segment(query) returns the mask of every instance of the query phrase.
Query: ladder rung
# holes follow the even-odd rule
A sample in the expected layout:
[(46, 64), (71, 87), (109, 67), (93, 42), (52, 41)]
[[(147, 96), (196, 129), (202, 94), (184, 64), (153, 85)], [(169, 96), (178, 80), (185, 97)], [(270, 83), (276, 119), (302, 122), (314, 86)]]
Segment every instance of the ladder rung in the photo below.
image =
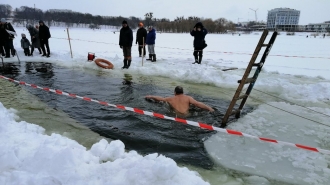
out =
[[(254, 82), (257, 81), (253, 78), (248, 78), (245, 80), (245, 84)], [(242, 80), (238, 80), (238, 83), (241, 83)]]
[(263, 63), (254, 63), (252, 66), (262, 67), (263, 65)]
[(249, 96), (245, 94), (243, 95), (242, 95), (235, 99), (238, 100), (243, 99), (248, 97)]
[(267, 46), (269, 45), (267, 44), (262, 44), (262, 47)]

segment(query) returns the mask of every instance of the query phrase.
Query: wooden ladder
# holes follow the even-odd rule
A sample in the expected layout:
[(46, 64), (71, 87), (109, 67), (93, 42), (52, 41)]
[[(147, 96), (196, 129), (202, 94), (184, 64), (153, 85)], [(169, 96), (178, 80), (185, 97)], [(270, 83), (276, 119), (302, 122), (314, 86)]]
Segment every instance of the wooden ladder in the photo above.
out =
[[(224, 128), (227, 126), (228, 118), (233, 115), (235, 115), (235, 118), (239, 118), (240, 116), (241, 111), (245, 104), (249, 95), (251, 92), (260, 72), (270, 51), (275, 40), (277, 36), (277, 32), (275, 31), (270, 39), (268, 44), (264, 44), (266, 38), (268, 34), (268, 30), (264, 30), (262, 35), (256, 48), (249, 63), (243, 76), (241, 80), (238, 80), (239, 85), (233, 98), (227, 110), (225, 115), (222, 120), (221, 127)], [(266, 48), (261, 59), (259, 63), (255, 63), (256, 60), (262, 47), (266, 47)], [(241, 95), (241, 92), (245, 84), (249, 84), (249, 85), (245, 93), (246, 94)], [(257, 68), (253, 76), (254, 77), (249, 77), (252, 67), (257, 67)], [(235, 107), (237, 100), (242, 100), (238, 109), (234, 110), (234, 105)]]

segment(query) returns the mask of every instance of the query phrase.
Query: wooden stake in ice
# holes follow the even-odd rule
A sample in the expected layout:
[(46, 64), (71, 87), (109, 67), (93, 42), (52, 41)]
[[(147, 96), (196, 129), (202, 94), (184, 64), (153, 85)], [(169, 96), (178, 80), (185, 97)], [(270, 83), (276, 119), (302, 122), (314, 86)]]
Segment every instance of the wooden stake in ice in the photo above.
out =
[(69, 33), (69, 28), (67, 28), (67, 32), (69, 43), (70, 48), (71, 58), (73, 58), (72, 50), (71, 45)]

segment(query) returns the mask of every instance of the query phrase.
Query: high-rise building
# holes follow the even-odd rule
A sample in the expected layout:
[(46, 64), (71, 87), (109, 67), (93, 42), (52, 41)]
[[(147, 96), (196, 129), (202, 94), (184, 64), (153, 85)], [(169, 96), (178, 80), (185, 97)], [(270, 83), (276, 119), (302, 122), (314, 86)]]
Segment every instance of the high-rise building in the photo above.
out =
[(298, 26), (300, 15), (300, 11), (294, 9), (286, 8), (276, 8), (269, 11), (268, 10), (267, 23), (267, 29), (272, 30), (292, 31), (296, 30)]

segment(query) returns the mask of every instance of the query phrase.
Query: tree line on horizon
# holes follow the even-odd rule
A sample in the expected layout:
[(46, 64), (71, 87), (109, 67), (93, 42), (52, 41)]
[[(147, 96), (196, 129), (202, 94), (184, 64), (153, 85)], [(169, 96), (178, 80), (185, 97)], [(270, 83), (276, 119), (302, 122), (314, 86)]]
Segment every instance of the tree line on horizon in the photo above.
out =
[[(208, 18), (201, 18), (193, 16), (190, 16), (186, 18), (183, 16), (177, 17), (172, 21), (166, 18), (157, 19), (153, 17), (153, 12), (146, 13), (144, 19), (132, 16), (128, 17), (117, 16), (107, 16), (93, 15), (88, 13), (51, 11), (49, 10), (43, 11), (40, 9), (26, 6), (22, 6), (18, 8), (13, 9), (10, 5), (0, 4), (0, 17), (13, 17), (13, 23), (18, 23), (23, 24), (30, 23), (34, 23), (37, 21), (42, 20), (49, 26), (57, 26), (63, 23), (68, 27), (74, 27), (72, 26), (81, 27), (98, 28), (102, 25), (120, 27), (123, 20), (128, 20), (129, 25), (132, 29), (136, 29), (139, 22), (143, 22), (147, 26), (152, 26), (156, 27), (157, 31), (164, 32), (174, 32), (179, 33), (186, 32), (190, 32), (191, 30), (197, 22), (202, 22), (205, 27), (211, 33), (224, 33), (228, 31), (236, 31), (236, 24), (224, 18), (219, 18), (215, 20)], [(251, 20), (250, 25), (259, 24)]]

